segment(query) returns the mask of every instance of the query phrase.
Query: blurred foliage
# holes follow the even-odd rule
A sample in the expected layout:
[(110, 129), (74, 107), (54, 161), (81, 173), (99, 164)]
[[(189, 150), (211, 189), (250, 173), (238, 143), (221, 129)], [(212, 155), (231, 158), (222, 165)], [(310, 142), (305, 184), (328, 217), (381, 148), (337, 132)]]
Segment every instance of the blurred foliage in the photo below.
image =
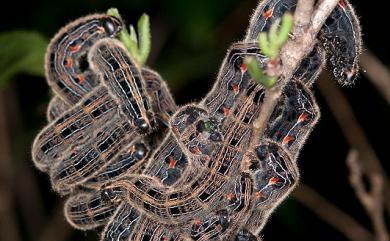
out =
[(21, 73), (40, 76), (44, 76), (44, 56), (48, 43), (47, 39), (39, 33), (32, 31), (17, 30), (15, 31), (4, 32), (0, 34), (0, 87), (5, 86), (10, 79), (15, 75)]

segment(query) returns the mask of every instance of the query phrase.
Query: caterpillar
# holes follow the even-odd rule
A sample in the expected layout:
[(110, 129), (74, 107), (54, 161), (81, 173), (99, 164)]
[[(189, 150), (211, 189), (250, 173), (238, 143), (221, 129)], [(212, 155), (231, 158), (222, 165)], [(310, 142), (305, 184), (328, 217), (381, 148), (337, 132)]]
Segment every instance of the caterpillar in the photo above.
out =
[[(157, 73), (136, 63), (119, 41), (113, 39), (121, 27), (119, 20), (102, 15), (93, 15), (72, 22), (57, 34), (49, 47), (47, 56), (48, 82), (58, 96), (50, 103), (48, 113), (49, 124), (37, 137), (33, 146), (33, 158), (37, 167), (50, 175), (53, 187), (57, 192), (69, 196), (65, 206), (65, 215), (72, 226), (82, 230), (92, 229), (105, 225), (100, 239), (105, 241), (122, 240), (236, 240), (245, 241), (260, 240), (259, 235), (273, 209), (293, 190), (300, 176), (297, 164), (297, 158), (305, 142), (318, 120), (320, 113), (311, 89), (322, 68), (328, 63), (336, 80), (342, 85), (351, 85), (358, 74), (358, 59), (361, 49), (361, 37), (359, 24), (351, 4), (342, 0), (328, 18), (318, 36), (318, 42), (312, 52), (303, 59), (284, 89), (261, 137), (253, 136), (253, 123), (259, 116), (264, 100), (265, 88), (254, 81), (248, 72), (244, 59), (249, 56), (256, 58), (263, 69), (268, 58), (258, 48), (257, 37), (261, 31), (267, 31), (273, 23), (287, 11), (295, 11), (297, 0), (267, 0), (260, 2), (252, 17), (246, 36), (228, 50), (213, 87), (205, 97), (198, 102), (177, 107), (165, 83)], [(84, 78), (85, 82), (75, 77), (74, 73), (82, 73)], [(96, 22), (96, 16), (102, 20)]]

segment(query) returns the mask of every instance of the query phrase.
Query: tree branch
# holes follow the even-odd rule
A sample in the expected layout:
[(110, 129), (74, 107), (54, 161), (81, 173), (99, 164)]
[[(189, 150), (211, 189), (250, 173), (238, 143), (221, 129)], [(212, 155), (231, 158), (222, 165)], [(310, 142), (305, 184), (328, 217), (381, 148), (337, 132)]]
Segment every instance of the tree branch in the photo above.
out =
[(349, 180), (351, 185), (355, 191), (357, 197), (365, 209), (367, 213), (371, 220), (376, 236), (376, 240), (381, 241), (389, 241), (389, 235), (387, 231), (384, 219), (383, 210), (383, 179), (382, 175), (366, 173), (369, 181), (369, 190), (367, 191), (363, 180), (364, 172), (359, 161), (359, 156), (357, 150), (351, 150), (347, 156), (346, 163), (349, 168), (350, 172)]
[(292, 194), (295, 199), (313, 212), (318, 216), (324, 221), (337, 230), (349, 239), (353, 241), (370, 241), (374, 239), (374, 236), (353, 218), (323, 197), (312, 188), (304, 184), (300, 184)]
[(360, 63), (363, 70), (364, 75), (372, 82), (377, 89), (383, 96), (386, 100), (389, 105), (390, 103), (390, 72), (388, 68), (376, 57), (374, 55), (371, 51), (365, 49), (361, 55), (360, 59)]
[(384, 204), (387, 212), (390, 213), (390, 183), (386, 174), (375, 152), (370, 144), (368, 139), (362, 128), (358, 122), (348, 101), (337, 85), (331, 81), (329, 75), (320, 75), (318, 82), (317, 80), (317, 85), (326, 102), (339, 125), (347, 141), (352, 148), (358, 151), (363, 170), (371, 175), (379, 175), (383, 177), (384, 183)]
[[(282, 63), (281, 70), (279, 74), (280, 78), (278, 83), (272, 88), (266, 91), (264, 102), (258, 119), (253, 124), (254, 129), (253, 136), (257, 136), (260, 138), (255, 138), (254, 142), (258, 142), (264, 131), (267, 123), (278, 101), (287, 82), (292, 76), (294, 72), (299, 65), (303, 58), (311, 52), (316, 42), (317, 35), (325, 21), (330, 14), (337, 5), (340, 0), (324, 0), (320, 1), (317, 8), (313, 11), (314, 0), (299, 0), (294, 15), (294, 23), (293, 34), (294, 38), (288, 41), (281, 51), (280, 57)], [(254, 145), (258, 143), (250, 143)]]

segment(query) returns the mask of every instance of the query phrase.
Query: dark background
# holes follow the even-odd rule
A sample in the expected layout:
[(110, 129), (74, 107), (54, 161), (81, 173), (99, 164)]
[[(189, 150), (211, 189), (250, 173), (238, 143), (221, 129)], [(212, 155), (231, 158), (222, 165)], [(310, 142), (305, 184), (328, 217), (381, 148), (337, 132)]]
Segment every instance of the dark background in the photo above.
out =
[[(117, 7), (127, 23), (135, 23), (144, 11), (150, 15), (152, 27), (152, 52), (147, 64), (158, 71), (167, 80), (176, 100), (180, 104), (198, 100), (204, 96), (211, 87), (223, 58), (229, 45), (241, 39), (247, 27), (250, 15), (258, 2), (254, 0), (170, 0), (162, 1), (142, 0), (108, 1), (98, 0), (32, 1), (24, 2), (15, 0), (7, 1), (8, 7), (3, 6), (0, 16), (0, 32), (18, 29), (35, 30), (41, 33), (49, 39), (55, 34), (57, 30), (71, 20), (90, 13), (104, 12), (111, 7)], [(64, 200), (51, 190), (48, 177), (34, 168), (31, 159), (30, 148), (33, 138), (46, 123), (45, 112), (50, 95), (44, 78), (23, 74), (19, 74), (11, 79), (2, 89), (6, 111), (0, 115), (6, 115), (7, 123), (6, 129), (0, 131), (7, 133), (11, 154), (11, 164), (1, 171), (0, 187), (9, 191), (12, 210), (5, 210), (14, 215), (20, 239), (28, 241), (43, 240), (52, 225), (56, 231), (52, 240), (99, 240), (94, 232), (83, 232), (70, 229), (60, 214), (62, 204)], [(308, 140), (299, 158), (302, 181), (315, 189), (370, 230), (371, 224), (348, 182), (348, 171), (344, 161), (349, 149), (348, 145), (333, 116), (316, 87), (314, 91), (322, 112), (321, 120)], [(389, 170), (389, 128), (390, 120), (388, 104), (369, 81), (362, 75), (353, 88), (348, 87), (343, 89), (358, 119), (386, 170)], [(291, 198), (281, 205), (273, 215), (263, 231), (264, 239), (268, 241), (288, 238), (292, 240), (306, 239), (319, 240), (347, 240), (344, 236), (320, 219), (309, 210)], [(352, 0), (361, 21), (364, 43), (385, 65), (390, 66), (390, 50), (386, 27), (389, 23), (387, 9), (379, 2), (363, 0)], [(7, 216), (1, 215), (2, 222), (8, 222)]]

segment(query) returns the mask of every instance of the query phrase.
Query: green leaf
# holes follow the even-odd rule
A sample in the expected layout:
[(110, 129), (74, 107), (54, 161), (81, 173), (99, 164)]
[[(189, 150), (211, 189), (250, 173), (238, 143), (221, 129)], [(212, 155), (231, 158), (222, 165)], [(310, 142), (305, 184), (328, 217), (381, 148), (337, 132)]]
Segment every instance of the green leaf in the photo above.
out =
[(120, 14), (119, 13), (118, 9), (116, 8), (111, 8), (107, 10), (107, 14), (111, 16), (113, 16), (117, 18), (121, 21), (123, 21), (123, 20)]
[(145, 63), (150, 53), (151, 47), (151, 41), (150, 24), (149, 17), (148, 15), (144, 13), (140, 18), (138, 22), (139, 45), (139, 53), (141, 58), (140, 61), (142, 65)]
[(124, 45), (127, 49), (132, 57), (137, 61), (140, 63), (140, 57), (137, 40), (137, 35), (133, 26), (131, 24), (130, 26), (130, 35), (127, 30), (127, 29), (124, 28), (120, 33), (119, 35), (119, 39)]
[(271, 25), (268, 36), (269, 37), (270, 47), (274, 52), (274, 54), (275, 56), (269, 58), (273, 59), (276, 58), (279, 52), (279, 48), (280, 46), (278, 42), (279, 33), (278, 31), (279, 29), (280, 19), (278, 19)]
[(269, 58), (272, 56), (274, 56), (274, 54), (271, 48), (270, 49), (270, 44), (268, 38), (268, 36), (266, 32), (262, 32), (259, 34), (258, 43), (259, 41), (259, 46), (261, 50), (261, 52)]
[(7, 84), (10, 79), (17, 74), (22, 73), (39, 76), (44, 76), (44, 58), (47, 46), (48, 46), (48, 41), (44, 36), (37, 32), (24, 30), (17, 30), (0, 33), (0, 88)]
[(133, 25), (131, 25), (129, 26), (130, 32), (130, 39), (135, 43), (138, 45), (138, 43), (137, 34)]
[[(266, 55), (270, 60), (275, 60), (278, 58), (281, 49), (287, 41), (293, 26), (293, 16), (289, 13), (285, 13), (282, 18), (282, 22), (280, 25), (280, 19), (277, 19), (271, 26), (269, 32), (260, 32), (258, 41), (260, 49), (261, 49), (262, 53)], [(279, 25), (281, 26), (279, 31)]]
[(247, 69), (248, 69), (250, 75), (257, 81), (263, 81), (264, 77), (265, 79), (266, 77), (261, 69), (258, 65), (256, 58), (252, 57), (249, 57), (245, 58), (245, 64), (247, 65)]
[(289, 33), (292, 31), (293, 25), (293, 18), (292, 14), (288, 13), (285, 13), (282, 18), (282, 22), (279, 34), (278, 39), (277, 41), (280, 46), (282, 46), (287, 42)]
[(273, 76), (268, 76), (266, 75), (258, 64), (258, 61), (253, 57), (246, 57), (244, 61), (247, 66), (247, 68), (251, 77), (266, 88), (268, 89), (273, 87), (276, 83), (277, 79), (277, 77)]

